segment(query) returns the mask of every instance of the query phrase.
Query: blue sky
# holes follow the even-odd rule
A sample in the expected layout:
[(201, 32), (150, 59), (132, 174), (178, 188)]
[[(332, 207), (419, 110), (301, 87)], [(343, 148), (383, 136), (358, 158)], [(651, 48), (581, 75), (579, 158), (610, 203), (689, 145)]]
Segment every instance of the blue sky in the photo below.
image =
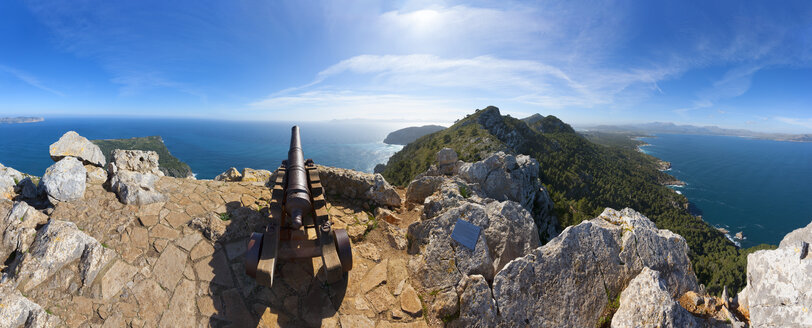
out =
[(359, 119), (450, 123), (475, 109), (495, 104), (505, 113), (521, 118), (533, 113), (552, 114), (577, 125), (662, 121), (771, 131), (812, 133), (812, 3), (808, 1), (546, 1), (529, 3), (505, 1), (461, 2), (391, 1), (75, 1), (0, 1), (0, 115), (72, 116), (76, 115), (167, 116), (284, 121)]

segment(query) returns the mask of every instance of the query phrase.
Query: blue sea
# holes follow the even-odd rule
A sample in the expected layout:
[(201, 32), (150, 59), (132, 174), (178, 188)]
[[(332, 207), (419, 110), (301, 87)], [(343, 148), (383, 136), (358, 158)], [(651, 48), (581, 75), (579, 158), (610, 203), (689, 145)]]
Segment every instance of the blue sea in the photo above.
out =
[[(172, 155), (189, 164), (198, 179), (211, 179), (232, 166), (240, 170), (245, 167), (274, 170), (286, 159), (289, 147), (291, 128), (295, 123), (277, 122), (262, 122), (174, 119), (114, 118), (46, 118), (44, 122), (19, 124), (0, 124), (0, 163), (26, 173), (39, 176), (53, 163), (49, 156), (49, 146), (67, 131), (72, 130), (89, 139), (114, 139), (160, 135)], [(344, 121), (328, 122), (307, 122), (299, 124), (305, 158), (311, 158), (318, 164), (371, 172), (376, 164), (385, 163), (391, 155), (400, 150), (403, 146), (383, 144), (383, 140), (389, 132), (404, 127), (392, 124)]]
[(777, 245), (788, 232), (805, 226), (812, 221), (812, 143), (796, 143), (723, 136), (659, 134), (652, 138), (640, 138), (651, 145), (641, 147), (643, 152), (672, 163), (672, 168), (668, 173), (688, 184), (683, 187), (673, 188), (686, 196), (696, 214), (701, 214), (704, 220), (714, 226), (728, 229), (730, 237), (740, 230), (747, 239), (738, 241), (743, 248), (765, 243)]

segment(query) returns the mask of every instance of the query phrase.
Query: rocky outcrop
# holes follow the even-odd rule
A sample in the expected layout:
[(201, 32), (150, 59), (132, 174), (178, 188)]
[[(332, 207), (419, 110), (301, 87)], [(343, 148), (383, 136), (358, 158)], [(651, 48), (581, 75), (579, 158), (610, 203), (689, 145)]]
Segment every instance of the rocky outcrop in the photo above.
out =
[(15, 191), (15, 187), (20, 181), (24, 179), (24, 175), (20, 172), (10, 167), (6, 167), (0, 164), (0, 199), (5, 199), (10, 200), (14, 197)]
[(82, 282), (86, 285), (90, 285), (105, 266), (115, 256), (115, 252), (105, 248), (95, 239), (82, 232), (71, 222), (52, 219), (38, 231), (35, 239), (30, 248), (29, 252), (24, 255), (22, 261), (13, 274), (14, 283), (21, 291), (26, 292), (36, 287), (50, 277), (64, 266), (75, 261), (80, 260), (78, 264)]
[(25, 297), (18, 291), (7, 288), (0, 287), (0, 325), (4, 327), (48, 328), (62, 326), (61, 322), (59, 318), (47, 313), (41, 306), (31, 301)]
[[(507, 325), (554, 326), (594, 327), (611, 296), (618, 295), (631, 279), (646, 267), (659, 271), (668, 292), (673, 298), (687, 291), (697, 289), (697, 282), (687, 255), (688, 249), (685, 239), (667, 230), (659, 230), (644, 216), (630, 209), (619, 211), (607, 208), (599, 217), (568, 228), (547, 244), (509, 263), (494, 277), (493, 290), (494, 297), (499, 307), (500, 317)], [(572, 300), (577, 295), (577, 301)]]
[[(414, 224), (409, 227), (409, 236), (413, 238), (412, 253), (421, 249), (422, 260), (416, 271), (418, 277), (426, 288), (442, 288), (455, 287), (462, 278), (469, 275), (479, 274), (489, 281), (493, 280), (494, 275), (513, 259), (527, 253), (540, 244), (534, 228), (534, 224), (528, 212), (516, 203), (511, 201), (500, 202), (492, 201), (485, 204), (480, 204), (469, 202), (446, 211), (437, 217)], [(471, 250), (450, 238), (458, 219), (464, 220), (481, 228), (475, 249)]]
[(45, 192), (52, 203), (63, 201), (71, 201), (81, 199), (84, 195), (86, 184), (87, 171), (80, 161), (74, 157), (68, 156), (63, 158), (48, 168), (40, 181), (39, 188)]
[(0, 222), (0, 260), (5, 261), (12, 253), (16, 252), (20, 255), (27, 252), (30, 245), (34, 240), (36, 233), (35, 227), (46, 223), (48, 219), (46, 215), (38, 211), (24, 202), (15, 202), (10, 211), (4, 215), (0, 210), (0, 218), (3, 218)]
[(406, 198), (408, 202), (417, 203), (422, 203), (435, 192), (439, 191), (449, 175), (464, 182), (465, 189), (470, 189), (470, 193), (479, 193), (484, 197), (502, 201), (510, 200), (517, 202), (532, 214), (536, 225), (540, 240), (545, 241), (551, 239), (557, 235), (557, 220), (553, 214), (553, 203), (548, 193), (542, 186), (538, 176), (539, 164), (535, 159), (525, 155), (514, 156), (503, 152), (497, 152), (478, 162), (468, 163), (456, 160), (457, 156), (452, 149), (446, 148), (437, 153), (437, 164), (432, 166), (424, 173), (416, 177), (407, 188)]
[(221, 181), (230, 182), (241, 181), (242, 177), (242, 175), (236, 168), (232, 167), (220, 174), (213, 179), (216, 181)]
[(669, 327), (678, 328), (701, 327), (700, 322), (686, 310), (673, 300), (660, 277), (660, 272), (645, 267), (629, 284), (620, 295), (620, 306), (612, 319), (611, 325), (616, 328), (633, 327)]
[(750, 322), (753, 327), (803, 327), (812, 326), (812, 274), (812, 254), (806, 254), (802, 257), (804, 243), (812, 244), (812, 222), (808, 226), (795, 230), (784, 237), (777, 250), (761, 250), (748, 255), (747, 262), (747, 287), (738, 295), (738, 301), (744, 312), (749, 312)]
[(85, 163), (101, 167), (104, 166), (106, 161), (104, 155), (99, 147), (80, 135), (74, 131), (68, 131), (56, 142), (50, 145), (49, 149), (51, 158), (55, 161), (59, 161), (66, 157), (74, 157)]
[(267, 183), (270, 181), (273, 174), (272, 172), (268, 170), (258, 169), (244, 168), (242, 174), (241, 181), (250, 182), (258, 182)]
[(327, 194), (340, 195), (347, 198), (364, 199), (371, 201), (381, 206), (386, 206), (399, 207), (402, 202), (401, 198), (393, 187), (385, 181), (382, 175), (378, 174), (372, 174), (351, 170), (317, 165), (322, 183)]
[(108, 177), (107, 173), (103, 168), (91, 165), (84, 165), (87, 172), (86, 182), (89, 184), (102, 184), (107, 182)]
[(156, 151), (128, 150), (115, 149), (112, 153), (111, 165), (112, 163), (118, 171), (128, 171), (154, 175), (159, 176), (164, 176), (163, 172), (160, 171), (159, 166), (159, 157)]
[(452, 327), (493, 327), (498, 321), (497, 307), (487, 282), (483, 276), (479, 275), (466, 276), (461, 282), (457, 292), (460, 296), (459, 315), (458, 319), (453, 322)]
[(156, 152), (151, 151), (129, 150), (117, 150), (113, 151), (113, 158), (108, 166), (108, 174), (110, 177), (110, 188), (117, 194), (120, 201), (125, 204), (144, 205), (164, 201), (168, 198), (156, 190), (155, 184), (163, 174), (158, 167), (158, 156)]

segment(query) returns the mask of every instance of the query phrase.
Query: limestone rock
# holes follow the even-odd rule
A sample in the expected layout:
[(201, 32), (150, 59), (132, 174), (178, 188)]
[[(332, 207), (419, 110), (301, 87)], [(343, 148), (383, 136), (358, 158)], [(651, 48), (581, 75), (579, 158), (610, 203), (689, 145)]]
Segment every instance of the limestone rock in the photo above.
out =
[(127, 150), (115, 149), (112, 154), (111, 163), (114, 163), (117, 169), (120, 170), (163, 176), (164, 175), (159, 168), (159, 155), (154, 151), (132, 150)]
[(364, 199), (373, 201), (381, 206), (394, 206), (399, 207), (403, 201), (392, 186), (384, 180), (383, 176), (379, 174), (371, 174), (345, 169), (322, 166), (318, 166), (321, 181), (327, 193), (341, 196), (347, 198)]
[(213, 179), (216, 181), (224, 181), (228, 182), (241, 181), (242, 177), (242, 175), (236, 168), (232, 167), (220, 174)]
[(497, 321), (497, 308), (492, 296), (491, 290), (488, 285), (484, 277), (480, 275), (472, 275), (464, 278), (460, 283), (458, 289), (460, 296), (460, 316), (453, 324), (454, 327), (493, 327)]
[(155, 184), (160, 177), (153, 174), (122, 170), (118, 170), (110, 181), (112, 191), (116, 193), (120, 201), (125, 204), (144, 205), (153, 203), (166, 201), (167, 197), (159, 192), (155, 189)]
[(435, 176), (424, 176), (415, 179), (409, 183), (406, 193), (406, 201), (415, 203), (422, 204), (426, 198), (438, 190), (444, 179), (443, 177)]
[(456, 168), (455, 166), (458, 160), (457, 153), (453, 149), (449, 148), (443, 148), (438, 152), (436, 156), (437, 164), (437, 169), (440, 174), (447, 175), (453, 174)]
[(612, 327), (680, 327), (700, 327), (700, 322), (674, 300), (666, 289), (664, 283), (660, 278), (660, 273), (646, 267), (636, 276), (622, 292), (620, 298), (620, 305), (612, 320)]
[(58, 317), (49, 314), (39, 305), (31, 301), (22, 295), (19, 291), (8, 288), (2, 288), (0, 291), (0, 324), (4, 327), (34, 327), (38, 328), (43, 327), (47, 328), (54, 327), (58, 327), (62, 325)]
[[(529, 252), (540, 245), (533, 220), (529, 213), (516, 202), (509, 201), (501, 202), (492, 201), (484, 205), (473, 203), (466, 203), (458, 207), (450, 209), (437, 217), (412, 224), (409, 228), (409, 236), (415, 239), (412, 247), (421, 247), (424, 260), (419, 266), (417, 275), (426, 288), (437, 288), (454, 287), (464, 275), (482, 274), (488, 281), (510, 261)], [(471, 250), (450, 238), (454, 227), (459, 217), (479, 227), (481, 231), (474, 250)]]
[(401, 308), (404, 312), (414, 316), (419, 316), (422, 312), (422, 305), (417, 293), (411, 285), (407, 285), (403, 290), (404, 291), (399, 295)]
[[(619, 211), (607, 209), (599, 217), (565, 229), (559, 236), (525, 256), (516, 259), (503, 268), (496, 276), (493, 283), (493, 294), (498, 305), (501, 318), (507, 325), (554, 326), (569, 326), (594, 327), (608, 302), (607, 295), (618, 295), (623, 287), (645, 267), (659, 271), (669, 295), (678, 296), (690, 290), (697, 290), (697, 283), (687, 254), (688, 248), (684, 238), (667, 230), (659, 230), (644, 216), (630, 209)], [(578, 295), (578, 301), (572, 302), (572, 295)], [(540, 299), (548, 302), (535, 302)]]
[(0, 164), (0, 199), (6, 199), (10, 200), (14, 198), (15, 191), (15, 187), (18, 183), (24, 179), (24, 175), (20, 172), (12, 168), (3, 166), (4, 165)]
[(439, 292), (436, 296), (434, 301), (431, 307), (431, 311), (435, 316), (439, 318), (443, 318), (451, 316), (455, 314), (460, 310), (459, 305), (459, 297), (455, 289), (451, 287), (451, 289)]
[(96, 166), (90, 165), (84, 165), (87, 172), (86, 181), (89, 184), (102, 184), (106, 182), (108, 177), (107, 172), (102, 168)]
[(80, 161), (73, 157), (64, 157), (56, 163), (47, 168), (45, 173), (41, 180), (39, 185), (47, 194), (52, 201), (70, 201), (80, 199), (84, 196), (86, 185), (86, 170)]
[(100, 148), (74, 131), (68, 131), (56, 142), (50, 145), (49, 149), (51, 158), (55, 161), (59, 161), (66, 157), (73, 157), (77, 158), (85, 163), (101, 167), (105, 165), (106, 161), (105, 157)]
[(812, 289), (812, 256), (808, 255), (803, 259), (800, 258), (802, 241), (812, 244), (812, 223), (804, 228), (798, 229), (786, 235), (780, 244), (778, 249), (772, 250), (761, 250), (748, 255), (747, 264), (747, 285), (744, 300), (740, 299), (750, 316), (750, 322), (753, 327), (793, 327), (812, 326), (812, 293), (808, 292)]
[(187, 224), (191, 227), (201, 232), (205, 237), (211, 241), (216, 241), (224, 235), (226, 231), (226, 227), (220, 218), (215, 215), (209, 215), (205, 217), (195, 217)]
[[(110, 258), (105, 255), (106, 251), (100, 250), (103, 246), (97, 241), (78, 229), (74, 223), (52, 219), (38, 231), (30, 250), (24, 257), (21, 264), (17, 269), (15, 279), (21, 290), (25, 292), (37, 286), (64, 266), (80, 258), (80, 265), (83, 274), (82, 281), (89, 283), (93, 280), (88, 276), (97, 274), (103, 266), (97, 258), (101, 257)], [(97, 270), (90, 269), (92, 263), (97, 263), (93, 265)]]
[(46, 223), (48, 219), (46, 215), (38, 211), (24, 202), (15, 202), (12, 208), (7, 215), (3, 216), (0, 222), (0, 236), (2, 236), (2, 240), (0, 240), (0, 259), (7, 259), (11, 253), (16, 251), (22, 253), (27, 252), (37, 233), (35, 229), (38, 225)]
[(241, 181), (250, 182), (261, 182), (267, 184), (270, 180), (273, 173), (268, 170), (258, 169), (244, 168), (242, 174)]

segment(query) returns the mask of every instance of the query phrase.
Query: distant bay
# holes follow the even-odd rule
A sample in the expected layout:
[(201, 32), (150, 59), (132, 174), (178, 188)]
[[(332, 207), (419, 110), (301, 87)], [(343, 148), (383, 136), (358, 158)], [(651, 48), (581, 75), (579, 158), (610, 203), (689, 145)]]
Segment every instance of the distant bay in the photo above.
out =
[[(48, 147), (67, 131), (72, 130), (89, 139), (116, 139), (157, 135), (161, 136), (172, 155), (189, 164), (198, 179), (211, 179), (232, 166), (241, 169), (245, 167), (274, 170), (286, 158), (289, 147), (290, 127), (297, 123), (202, 120), (192, 119), (97, 118), (49, 118), (42, 122), (26, 124), (0, 125), (0, 163), (26, 173), (41, 176), (47, 167), (53, 163), (49, 156)], [(404, 125), (341, 121), (337, 122), (305, 122), (300, 124), (304, 155), (319, 164), (371, 172), (376, 164), (386, 162), (390, 156), (403, 147), (398, 145), (389, 145), (382, 142), (388, 133)]]
[(748, 247), (763, 243), (778, 244), (783, 236), (793, 230), (808, 225), (812, 219), (812, 143), (785, 142), (725, 136), (658, 134), (652, 138), (640, 138), (650, 145), (641, 146), (642, 151), (672, 164), (668, 173), (687, 183), (684, 187), (675, 188), (688, 198), (693, 206), (695, 214), (701, 214), (704, 220), (714, 226), (730, 230), (730, 236), (741, 230), (746, 238), (740, 241), (742, 247)]

